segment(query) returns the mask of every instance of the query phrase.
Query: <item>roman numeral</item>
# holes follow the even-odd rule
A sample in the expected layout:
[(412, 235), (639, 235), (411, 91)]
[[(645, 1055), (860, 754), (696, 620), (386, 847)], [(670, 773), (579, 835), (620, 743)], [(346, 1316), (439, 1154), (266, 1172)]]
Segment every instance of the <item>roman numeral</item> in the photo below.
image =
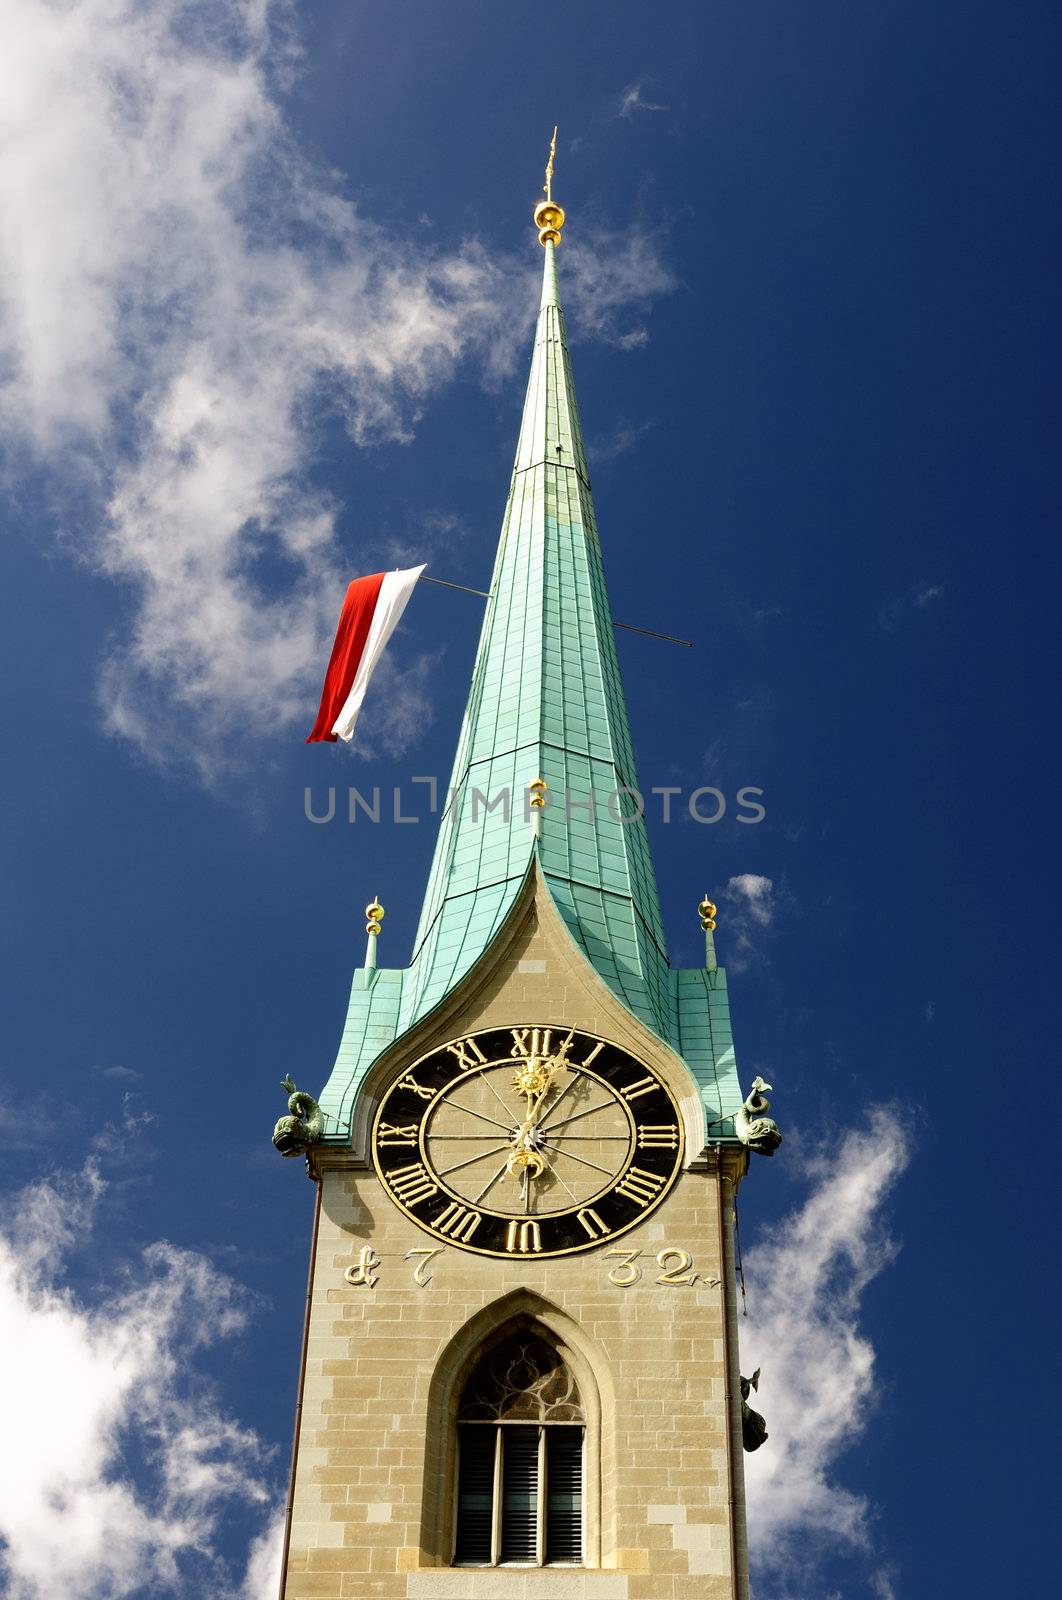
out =
[(437, 1186), (432, 1180), (423, 1163), (419, 1162), (386, 1173), (387, 1182), (403, 1204), (412, 1207), (421, 1201), (434, 1195), (438, 1192)]
[(513, 1041), (511, 1055), (515, 1057), (541, 1057), (551, 1055), (552, 1028), (515, 1028), (511, 1030)]
[(532, 1253), (541, 1251), (541, 1243), (540, 1224), (535, 1221), (514, 1221), (509, 1223), (506, 1239), (506, 1250), (512, 1253)]
[(467, 1243), (471, 1238), (482, 1220), (481, 1215), (453, 1201), (432, 1224), (436, 1230)]
[(637, 1131), (637, 1148), (664, 1148), (674, 1150), (678, 1149), (679, 1137), (678, 1128), (673, 1125), (639, 1125)]
[(417, 1124), (400, 1126), (382, 1122), (379, 1127), (376, 1142), (380, 1145), (415, 1145), (417, 1136)]
[(629, 1102), (651, 1092), (659, 1086), (652, 1076), (647, 1076), (619, 1090), (620, 1094)]
[(397, 1089), (407, 1090), (423, 1100), (430, 1100), (436, 1092), (430, 1087), (419, 1084), (412, 1075), (408, 1075), (398, 1082)]
[(487, 1059), (476, 1040), (472, 1038), (468, 1038), (451, 1043), (446, 1047), (449, 1052), (456, 1057), (461, 1070), (466, 1071), (484, 1063)]
[(599, 1041), (586, 1057), (580, 1065), (585, 1067), (591, 1064), (604, 1047), (604, 1041)]
[(603, 1236), (609, 1231), (595, 1210), (587, 1208), (576, 1212), (576, 1218), (591, 1239)]
[(624, 1177), (616, 1186), (616, 1192), (643, 1208), (658, 1195), (665, 1183), (665, 1178), (656, 1174), (645, 1171), (633, 1165)]

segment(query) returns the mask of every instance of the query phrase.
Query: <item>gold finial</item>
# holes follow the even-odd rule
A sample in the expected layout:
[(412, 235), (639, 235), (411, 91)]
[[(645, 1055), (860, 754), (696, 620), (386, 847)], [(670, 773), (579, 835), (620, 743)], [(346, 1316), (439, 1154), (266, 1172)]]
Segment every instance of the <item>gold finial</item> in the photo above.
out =
[(548, 159), (545, 170), (544, 194), (546, 198), (537, 205), (534, 212), (534, 222), (539, 231), (539, 241), (544, 246), (551, 243), (557, 246), (561, 241), (561, 231), (565, 222), (565, 213), (562, 207), (552, 200), (552, 186), (558, 129), (555, 125), (550, 146)]
[(541, 837), (542, 813), (547, 804), (548, 785), (540, 776), (528, 783), (528, 798), (526, 804), (525, 817), (530, 819), (533, 838), (537, 840)]
[(367, 942), (365, 965), (366, 969), (371, 970), (375, 969), (377, 961), (377, 941), (385, 911), (377, 896), (365, 909)]
[(713, 972), (717, 969), (717, 960), (714, 942), (714, 933), (716, 926), (716, 919), (717, 907), (706, 894), (698, 905), (698, 911), (701, 925), (705, 938), (705, 964), (708, 971)]

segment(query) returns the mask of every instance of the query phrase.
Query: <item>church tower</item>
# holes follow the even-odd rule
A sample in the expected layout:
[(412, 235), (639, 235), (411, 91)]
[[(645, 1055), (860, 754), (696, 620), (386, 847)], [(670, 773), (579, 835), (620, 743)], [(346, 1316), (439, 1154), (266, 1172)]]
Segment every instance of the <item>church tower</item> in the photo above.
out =
[(516, 457), (464, 720), (411, 960), (402, 970), (376, 965), (381, 907), (368, 907), (368, 959), (355, 976), (337, 1061), (318, 1103), (296, 1091), (275, 1138), (284, 1153), (304, 1153), (318, 1191), (281, 1594), (288, 1600), (736, 1600), (747, 1595), (742, 1459), (742, 1408), (736, 1336), (733, 1198), (752, 1146), (768, 1151), (777, 1134), (737, 1086), (725, 972), (714, 963), (712, 906), (702, 902), (706, 966), (678, 971), (669, 962), (638, 786), (556, 274), (564, 211), (551, 199), (552, 155), (544, 200), (534, 214), (545, 256), (541, 302)]

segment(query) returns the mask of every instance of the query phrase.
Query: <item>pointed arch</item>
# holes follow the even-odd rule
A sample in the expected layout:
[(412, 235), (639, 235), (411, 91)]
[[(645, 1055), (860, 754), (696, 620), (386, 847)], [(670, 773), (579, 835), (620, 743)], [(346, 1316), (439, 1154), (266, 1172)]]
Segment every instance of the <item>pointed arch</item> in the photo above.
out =
[(462, 1392), (478, 1361), (497, 1344), (525, 1328), (554, 1347), (571, 1371), (578, 1388), (585, 1417), (586, 1439), (584, 1479), (585, 1515), (584, 1567), (600, 1567), (606, 1554), (601, 1486), (614, 1476), (614, 1391), (609, 1363), (599, 1345), (560, 1307), (529, 1288), (519, 1288), (503, 1295), (478, 1311), (456, 1332), (440, 1354), (431, 1377), (427, 1400), (421, 1538), (422, 1557), (428, 1566), (451, 1565), (455, 1525), (456, 1435), (457, 1412)]

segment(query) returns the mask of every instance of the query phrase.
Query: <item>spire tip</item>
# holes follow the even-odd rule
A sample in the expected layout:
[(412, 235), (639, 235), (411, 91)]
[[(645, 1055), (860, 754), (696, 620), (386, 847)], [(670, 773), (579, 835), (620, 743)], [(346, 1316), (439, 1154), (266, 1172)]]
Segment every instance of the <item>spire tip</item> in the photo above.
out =
[(539, 242), (544, 247), (549, 244), (558, 245), (561, 241), (561, 234), (565, 221), (565, 211), (552, 199), (552, 187), (558, 128), (554, 127), (545, 173), (545, 181), (543, 189), (546, 198), (536, 206), (533, 215), (534, 222), (539, 231)]

